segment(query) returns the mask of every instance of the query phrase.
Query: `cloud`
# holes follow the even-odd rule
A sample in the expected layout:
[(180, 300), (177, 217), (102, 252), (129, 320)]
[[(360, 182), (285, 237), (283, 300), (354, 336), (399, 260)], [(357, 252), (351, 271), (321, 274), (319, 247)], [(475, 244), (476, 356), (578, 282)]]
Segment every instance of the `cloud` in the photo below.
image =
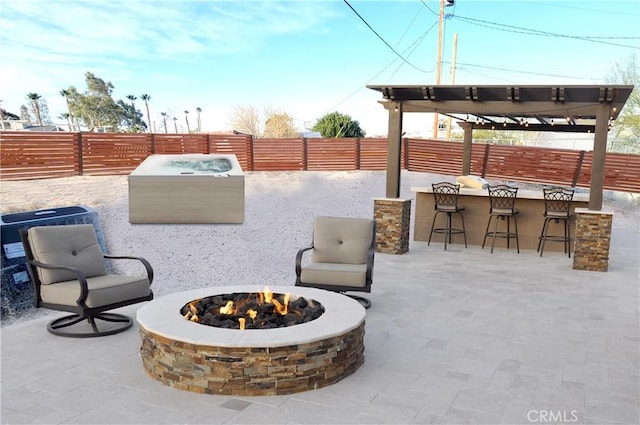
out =
[(84, 73), (91, 69), (98, 76), (117, 83), (125, 74), (151, 77), (154, 73), (165, 74), (178, 65), (197, 66), (211, 60), (230, 61), (237, 55), (246, 55), (258, 50), (273, 37), (290, 36), (325, 31), (324, 23), (334, 16), (333, 7), (328, 7), (326, 2), (184, 1), (154, 1), (58, 0), (36, 1), (23, 0), (18, 2), (3, 2), (0, 18), (0, 52), (3, 65), (0, 71), (0, 89), (5, 107), (18, 108), (27, 92), (32, 91), (48, 96), (70, 85), (84, 87)]

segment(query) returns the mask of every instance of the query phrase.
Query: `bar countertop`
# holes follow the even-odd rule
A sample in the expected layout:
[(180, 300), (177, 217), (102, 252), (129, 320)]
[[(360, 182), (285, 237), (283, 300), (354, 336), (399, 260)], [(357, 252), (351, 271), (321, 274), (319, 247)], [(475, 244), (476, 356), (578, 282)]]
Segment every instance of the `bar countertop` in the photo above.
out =
[[(537, 200), (543, 200), (544, 198), (542, 189), (538, 190), (524, 189), (518, 189), (517, 198)], [(486, 188), (482, 189), (478, 189), (461, 187), (459, 192), (460, 196), (473, 196), (488, 197), (488, 191)], [(573, 202), (589, 202), (589, 192), (575, 192), (573, 198)], [(432, 194), (433, 191), (432, 187), (411, 187), (411, 192)]]

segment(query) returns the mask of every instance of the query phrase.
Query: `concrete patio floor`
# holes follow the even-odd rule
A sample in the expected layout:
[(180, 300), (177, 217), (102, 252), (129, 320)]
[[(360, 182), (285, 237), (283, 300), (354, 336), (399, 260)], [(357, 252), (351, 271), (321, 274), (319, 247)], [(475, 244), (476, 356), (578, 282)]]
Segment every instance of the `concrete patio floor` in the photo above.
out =
[[(2, 424), (162, 424), (166, 423), (255, 424), (468, 423), (477, 424), (578, 423), (634, 424), (639, 422), (639, 263), (640, 240), (637, 229), (614, 229), (608, 273), (575, 271), (565, 254), (550, 251), (541, 258), (534, 251), (498, 249), (493, 254), (474, 246), (451, 245), (445, 252), (441, 243), (412, 242), (409, 253), (401, 255), (376, 254), (372, 307), (367, 311), (364, 365), (354, 374), (327, 388), (285, 396), (261, 397), (235, 397), (198, 394), (172, 389), (146, 376), (139, 356), (140, 340), (136, 326), (125, 333), (101, 338), (78, 340), (53, 336), (46, 331), (47, 317), (2, 328)], [(133, 316), (140, 305), (121, 309)]]

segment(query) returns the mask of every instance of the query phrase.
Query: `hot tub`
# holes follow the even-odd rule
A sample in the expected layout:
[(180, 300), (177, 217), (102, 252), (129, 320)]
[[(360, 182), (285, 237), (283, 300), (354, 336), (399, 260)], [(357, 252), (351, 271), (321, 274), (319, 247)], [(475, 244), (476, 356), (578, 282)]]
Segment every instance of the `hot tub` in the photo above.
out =
[(136, 224), (145, 223), (244, 223), (244, 173), (235, 155), (213, 154), (186, 154), (184, 155), (149, 155), (129, 176), (129, 221)]

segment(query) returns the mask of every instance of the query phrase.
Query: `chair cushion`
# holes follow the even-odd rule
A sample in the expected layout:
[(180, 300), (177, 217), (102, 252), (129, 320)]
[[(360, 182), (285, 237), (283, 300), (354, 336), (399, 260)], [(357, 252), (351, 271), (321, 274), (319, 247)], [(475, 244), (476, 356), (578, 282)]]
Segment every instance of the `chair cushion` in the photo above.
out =
[(493, 208), (492, 212), (490, 213), (493, 215), (505, 215), (505, 216), (518, 214), (518, 210), (517, 209), (503, 208)]
[(360, 218), (330, 217), (321, 216), (316, 218), (314, 222), (313, 239), (314, 247), (312, 257), (313, 263), (365, 264), (367, 260), (367, 254), (373, 238), (373, 220)]
[[(97, 240), (94, 227), (90, 224), (73, 225), (36, 226), (28, 229), (28, 235), (33, 255), (35, 260), (51, 265), (73, 267), (80, 269), (88, 278), (107, 274), (103, 254)], [(76, 275), (69, 271), (38, 268), (38, 274), (42, 284), (44, 285), (76, 279)]]
[(365, 287), (366, 283), (366, 264), (352, 264), (330, 263), (310, 263), (302, 268), (301, 273), (301, 281), (306, 282), (312, 282), (316, 284), (357, 287)]
[[(95, 277), (87, 278), (89, 293), (85, 302), (89, 308), (104, 306), (123, 301), (126, 301), (146, 296), (150, 294), (150, 285), (149, 281), (146, 277), (134, 276), (126, 276), (109, 274)], [(78, 280), (69, 280), (71, 281), (59, 282), (54, 285), (42, 285), (40, 293), (43, 302), (73, 306), (77, 305), (77, 300), (80, 295), (80, 285)]]
[(469, 175), (461, 176), (456, 177), (455, 182), (461, 186), (470, 188), (475, 189), (484, 189), (489, 185), (488, 181), (481, 177), (477, 176)]

